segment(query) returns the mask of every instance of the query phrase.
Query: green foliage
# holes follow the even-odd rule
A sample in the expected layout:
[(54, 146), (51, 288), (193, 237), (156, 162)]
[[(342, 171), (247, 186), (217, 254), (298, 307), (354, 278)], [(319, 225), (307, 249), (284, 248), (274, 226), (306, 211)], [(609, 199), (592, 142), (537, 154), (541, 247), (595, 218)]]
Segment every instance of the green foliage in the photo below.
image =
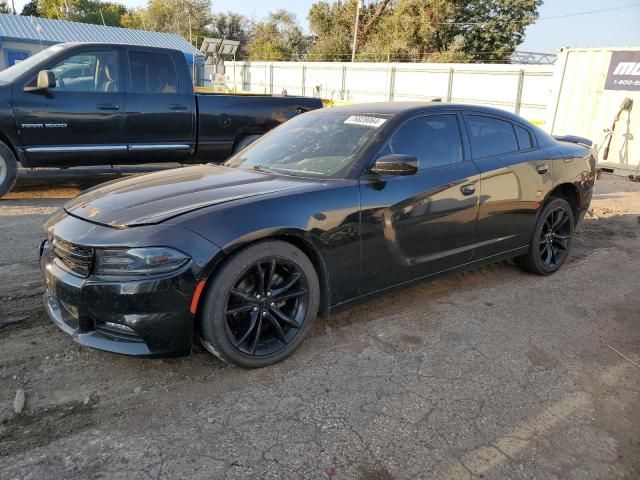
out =
[(298, 25), (294, 14), (285, 10), (279, 10), (269, 14), (267, 20), (256, 23), (252, 29), (250, 42), (247, 48), (249, 59), (254, 60), (271, 60), (273, 61), (298, 59), (307, 47), (307, 40), (302, 33), (301, 29)]
[(347, 60), (351, 55), (351, 49), (356, 11), (357, 0), (348, 0), (346, 1), (336, 1), (331, 3), (324, 1), (314, 3), (311, 7), (308, 16), (309, 25), (313, 36), (313, 43), (309, 50), (309, 58), (315, 61), (326, 61)]
[[(380, 0), (368, 4), (362, 11), (358, 39), (357, 59), (372, 61), (426, 61), (449, 62), (480, 61), (507, 61), (509, 56), (523, 40), (526, 26), (535, 21), (541, 0), (399, 0), (391, 1)], [(313, 4), (309, 13), (309, 22), (314, 41), (311, 51), (314, 59), (331, 60), (344, 60), (350, 57), (356, 11), (356, 0), (339, 0), (331, 3), (320, 1)]]
[(253, 26), (245, 16), (236, 13), (228, 12), (214, 15), (211, 30), (208, 35), (215, 38), (234, 40), (240, 41), (240, 47), (236, 54), (239, 59), (246, 54), (246, 49), (250, 39)]
[(38, 0), (30, 0), (29, 2), (25, 4), (21, 13), (21, 15), (26, 16), (32, 16), (36, 17), (39, 16), (38, 9)]
[[(26, 4), (23, 16), (27, 7), (33, 12), (35, 6), (37, 16), (54, 19), (74, 21), (93, 24), (103, 24), (111, 26), (121, 26), (121, 18), (127, 11), (125, 6), (121, 4), (113, 2), (104, 2), (97, 0), (44, 0), (32, 1), (35, 5)], [(35, 15), (33, 13), (27, 13), (30, 15)]]
[[(147, 30), (175, 33), (181, 35), (188, 40), (191, 37), (195, 43), (195, 37), (203, 38), (207, 33), (206, 26), (212, 22), (211, 5), (211, 0), (150, 0), (146, 8), (139, 10), (142, 23)], [(189, 27), (189, 20), (191, 21), (191, 28)]]

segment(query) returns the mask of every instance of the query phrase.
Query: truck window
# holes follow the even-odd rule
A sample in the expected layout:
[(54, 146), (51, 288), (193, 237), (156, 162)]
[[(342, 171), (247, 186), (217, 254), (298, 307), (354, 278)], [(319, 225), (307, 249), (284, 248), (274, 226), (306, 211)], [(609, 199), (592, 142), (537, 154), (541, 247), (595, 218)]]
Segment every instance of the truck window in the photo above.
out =
[(103, 51), (99, 52), (85, 52), (66, 58), (51, 68), (56, 78), (56, 90), (75, 92), (113, 92), (118, 91), (119, 73), (117, 55), (116, 51)]
[(154, 52), (131, 51), (129, 54), (130, 67), (132, 84), (132, 91), (135, 93), (176, 93), (178, 90), (178, 84), (176, 68), (170, 56), (164, 53)]

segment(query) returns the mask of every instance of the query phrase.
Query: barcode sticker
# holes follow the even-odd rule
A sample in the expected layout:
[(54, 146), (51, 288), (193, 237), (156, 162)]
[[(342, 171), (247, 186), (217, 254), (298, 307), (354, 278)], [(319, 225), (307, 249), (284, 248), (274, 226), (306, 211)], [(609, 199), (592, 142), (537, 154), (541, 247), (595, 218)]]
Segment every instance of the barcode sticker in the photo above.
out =
[(384, 124), (388, 119), (382, 118), (363, 115), (355, 115), (351, 116), (344, 121), (345, 124), (358, 125), (365, 126), (373, 128), (378, 128)]

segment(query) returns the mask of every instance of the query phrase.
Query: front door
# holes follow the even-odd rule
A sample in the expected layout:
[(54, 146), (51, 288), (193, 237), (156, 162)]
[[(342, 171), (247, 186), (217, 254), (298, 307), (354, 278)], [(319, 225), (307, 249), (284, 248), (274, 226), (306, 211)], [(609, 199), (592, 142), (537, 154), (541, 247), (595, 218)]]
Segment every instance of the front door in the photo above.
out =
[(365, 289), (364, 294), (443, 271), (471, 261), (478, 210), (479, 173), (474, 163), (465, 159), (458, 115), (453, 113), (422, 116), (408, 120), (396, 130), (378, 156), (394, 153), (414, 155), (419, 161), (419, 170), (415, 175), (383, 177), (368, 173), (362, 178), (360, 186), (362, 209), (361, 223), (362, 255), (362, 276)]
[(101, 49), (94, 47), (86, 51), (75, 51), (63, 60), (46, 67), (55, 74), (56, 86), (45, 91), (24, 92), (24, 87), (36, 84), (35, 76), (24, 85), (17, 84), (14, 88), (14, 112), (20, 139), (28, 160), (33, 165), (53, 166), (68, 165), (115, 164), (126, 162), (127, 152), (124, 131), (124, 97), (118, 49), (108, 48)]
[(126, 127), (130, 161), (136, 163), (186, 161), (195, 150), (195, 97), (188, 73), (182, 67), (184, 62), (176, 62), (170, 53), (131, 49), (128, 54), (130, 81), (126, 96), (127, 106)]

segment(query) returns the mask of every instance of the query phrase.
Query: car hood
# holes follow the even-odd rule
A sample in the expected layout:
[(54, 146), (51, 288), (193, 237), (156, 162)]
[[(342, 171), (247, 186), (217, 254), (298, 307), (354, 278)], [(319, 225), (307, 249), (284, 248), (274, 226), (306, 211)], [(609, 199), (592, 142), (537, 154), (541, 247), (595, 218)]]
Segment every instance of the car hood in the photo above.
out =
[(88, 221), (118, 228), (122, 228), (159, 223), (179, 215), (201, 208), (241, 199), (309, 186), (314, 181), (214, 165), (201, 165), (192, 167), (174, 169), (110, 182), (93, 188), (83, 193), (65, 205), (64, 209), (69, 214)]

